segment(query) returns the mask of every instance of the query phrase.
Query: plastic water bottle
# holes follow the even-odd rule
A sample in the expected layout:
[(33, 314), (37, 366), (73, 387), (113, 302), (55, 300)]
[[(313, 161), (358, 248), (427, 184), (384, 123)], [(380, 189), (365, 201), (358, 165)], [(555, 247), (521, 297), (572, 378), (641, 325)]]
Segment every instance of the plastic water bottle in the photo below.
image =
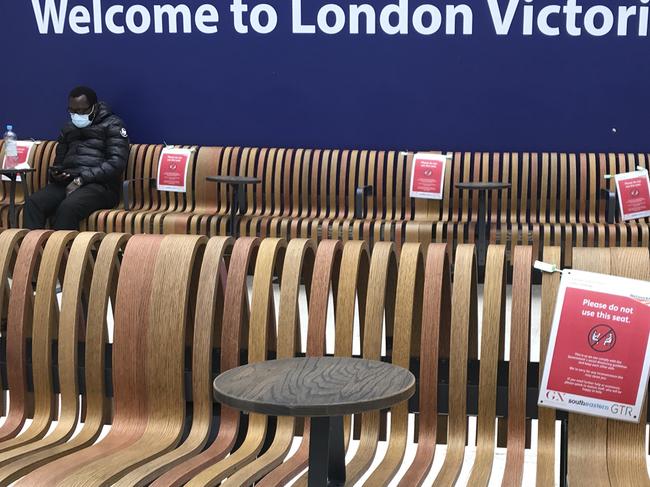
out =
[(15, 132), (13, 132), (13, 125), (7, 125), (6, 128), (7, 129), (4, 135), (5, 163), (5, 167), (14, 167), (18, 161), (18, 157), (17, 136)]

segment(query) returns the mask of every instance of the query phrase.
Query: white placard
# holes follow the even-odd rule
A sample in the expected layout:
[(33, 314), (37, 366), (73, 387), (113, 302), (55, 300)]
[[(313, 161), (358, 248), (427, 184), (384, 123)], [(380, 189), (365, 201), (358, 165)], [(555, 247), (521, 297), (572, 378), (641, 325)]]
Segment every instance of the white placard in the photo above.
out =
[[(15, 158), (10, 157), (4, 154), (2, 165), (2, 169), (28, 169), (31, 167), (29, 164), (30, 159), (33, 148), (37, 143), (33, 141), (18, 141), (16, 142), (18, 154)], [(8, 181), (10, 180), (7, 176), (2, 176), (2, 180)], [(20, 176), (17, 176), (16, 180), (21, 181)]]
[(416, 153), (413, 158), (410, 185), (410, 196), (414, 198), (437, 199), (442, 199), (444, 186), (445, 172), (447, 158), (444, 154), (424, 153)]
[(619, 174), (615, 175), (615, 181), (621, 217), (622, 221), (648, 217), (650, 216), (650, 181), (648, 178), (648, 170), (642, 170)]
[(161, 152), (158, 166), (157, 181), (157, 187), (158, 191), (186, 192), (187, 188), (187, 176), (189, 165), (191, 159), (192, 149), (180, 149), (168, 147)]
[(648, 380), (650, 344), (648, 338), (650, 331), (650, 282), (575, 270), (564, 270), (558, 293), (538, 401), (538, 405), (584, 414), (631, 422), (640, 422), (641, 408)]

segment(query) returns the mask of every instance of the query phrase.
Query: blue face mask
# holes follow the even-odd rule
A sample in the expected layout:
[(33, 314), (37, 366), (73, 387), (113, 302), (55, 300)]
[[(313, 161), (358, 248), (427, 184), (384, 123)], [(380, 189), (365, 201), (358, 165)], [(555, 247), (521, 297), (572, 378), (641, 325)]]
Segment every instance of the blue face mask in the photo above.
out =
[(92, 124), (92, 120), (90, 118), (94, 110), (94, 105), (93, 108), (89, 114), (82, 114), (70, 113), (71, 120), (73, 124), (76, 127), (81, 129), (89, 126)]

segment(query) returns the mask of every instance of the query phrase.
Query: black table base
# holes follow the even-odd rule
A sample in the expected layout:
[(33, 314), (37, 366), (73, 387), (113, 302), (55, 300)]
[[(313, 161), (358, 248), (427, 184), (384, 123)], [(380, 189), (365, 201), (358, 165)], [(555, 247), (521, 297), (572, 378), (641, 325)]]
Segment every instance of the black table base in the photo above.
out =
[(343, 419), (340, 415), (335, 417), (311, 417), (308, 487), (335, 487), (344, 486), (346, 481), (344, 436), (343, 429)]

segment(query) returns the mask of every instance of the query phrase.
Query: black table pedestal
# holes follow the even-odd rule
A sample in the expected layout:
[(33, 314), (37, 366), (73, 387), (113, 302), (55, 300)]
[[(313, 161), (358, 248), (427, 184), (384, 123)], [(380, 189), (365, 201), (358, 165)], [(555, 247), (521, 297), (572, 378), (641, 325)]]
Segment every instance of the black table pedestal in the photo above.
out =
[(335, 417), (311, 417), (308, 481), (308, 487), (341, 487), (345, 485), (346, 476), (345, 469), (345, 453), (343, 433), (343, 419), (340, 415)]

